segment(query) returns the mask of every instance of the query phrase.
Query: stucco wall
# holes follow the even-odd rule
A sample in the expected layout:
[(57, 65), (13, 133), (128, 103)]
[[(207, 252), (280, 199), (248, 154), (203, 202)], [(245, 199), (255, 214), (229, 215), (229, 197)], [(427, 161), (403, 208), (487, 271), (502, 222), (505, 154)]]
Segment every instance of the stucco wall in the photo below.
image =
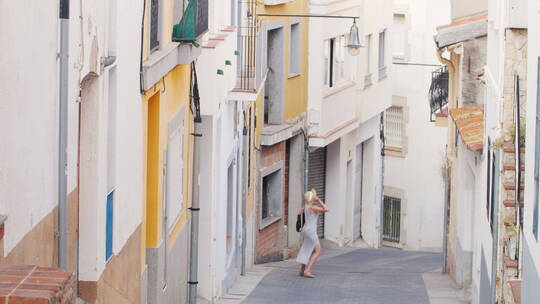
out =
[[(428, 92), (431, 81), (432, 72), (436, 67), (403, 66), (395, 64), (393, 78), (393, 93), (395, 97), (395, 105), (404, 107), (405, 125), (404, 153), (400, 156), (395, 156), (388, 154), (385, 158), (385, 187), (392, 187), (403, 191), (402, 211), (404, 224), (404, 230), (401, 235), (403, 248), (419, 250), (423, 249), (436, 250), (442, 250), (443, 238), (444, 196), (443, 171), (444, 157), (447, 129), (435, 126), (429, 119), (430, 115)], [(402, 0), (396, 12), (404, 13), (407, 21), (407, 43), (406, 47), (409, 51), (404, 60), (412, 62), (437, 63), (436, 53), (432, 51), (434, 47), (433, 37), (437, 26), (449, 23), (450, 19), (449, 6), (450, 0), (426, 1), (416, 1)], [(408, 177), (415, 175), (414, 180)]]
[(456, 21), (483, 14), (486, 14), (488, 9), (488, 0), (477, 0), (473, 1), (461, 0), (452, 0), (451, 4), (452, 20)]

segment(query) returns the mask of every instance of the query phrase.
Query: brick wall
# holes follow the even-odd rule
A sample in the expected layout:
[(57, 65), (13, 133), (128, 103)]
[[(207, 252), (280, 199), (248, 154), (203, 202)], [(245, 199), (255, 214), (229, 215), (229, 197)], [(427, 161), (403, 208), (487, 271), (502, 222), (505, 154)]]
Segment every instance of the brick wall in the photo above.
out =
[[(286, 241), (284, 238), (284, 216), (282, 218), (261, 230), (257, 229), (255, 249), (255, 263), (258, 264), (274, 261), (283, 260), (283, 251), (286, 245)], [(263, 147), (261, 154), (261, 170), (262, 170), (276, 163), (286, 161), (286, 142), (282, 142), (269, 147)], [(257, 213), (257, 227), (260, 227), (260, 220), (261, 196), (259, 196), (256, 203)], [(259, 184), (259, 192), (262, 192), (262, 181)], [(288, 174), (284, 174), (284, 184)], [(286, 189), (286, 183), (283, 188)]]
[(75, 304), (75, 279), (73, 275), (61, 269), (31, 266), (27, 265), (20, 265), (0, 264), (0, 281), (1, 285), (0, 292), (0, 303), (53, 304)]

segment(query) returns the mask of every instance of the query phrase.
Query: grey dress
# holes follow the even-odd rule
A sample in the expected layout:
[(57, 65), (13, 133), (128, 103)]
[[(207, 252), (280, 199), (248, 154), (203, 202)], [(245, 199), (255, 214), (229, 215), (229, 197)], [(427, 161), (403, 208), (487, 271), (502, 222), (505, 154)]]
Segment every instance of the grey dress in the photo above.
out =
[(317, 226), (318, 214), (311, 214), (310, 210), (311, 208), (309, 205), (304, 208), (305, 212), (305, 217), (306, 221), (304, 226), (302, 230), (303, 238), (303, 242), (297, 257), (296, 261), (302, 264), (307, 265), (312, 254), (315, 246), (319, 244), (319, 239), (317, 233)]

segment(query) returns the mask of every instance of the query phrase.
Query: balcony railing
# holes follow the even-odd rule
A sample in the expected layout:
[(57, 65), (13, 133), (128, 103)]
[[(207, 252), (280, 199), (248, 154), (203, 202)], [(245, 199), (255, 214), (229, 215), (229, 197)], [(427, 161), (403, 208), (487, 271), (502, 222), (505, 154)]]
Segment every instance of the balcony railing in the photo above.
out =
[(208, 29), (208, 0), (189, 0), (188, 4), (179, 23), (173, 26), (172, 40), (176, 42), (196, 42)]
[[(248, 15), (239, 30), (238, 49), (238, 62), (237, 81), (235, 87), (235, 91), (242, 91), (253, 92), (257, 90), (264, 78), (267, 65), (265, 61), (266, 57), (266, 48), (264, 44), (263, 36), (260, 32), (260, 25), (258, 20), (255, 15)], [(245, 7), (246, 11), (252, 12), (256, 11), (256, 1), (250, 0), (245, 2)]]
[(431, 111), (430, 120), (434, 121), (433, 116), (441, 111), (446, 108), (448, 103), (449, 85), (449, 75), (447, 67), (442, 67), (432, 72), (432, 80), (431, 85), (429, 91), (429, 98)]

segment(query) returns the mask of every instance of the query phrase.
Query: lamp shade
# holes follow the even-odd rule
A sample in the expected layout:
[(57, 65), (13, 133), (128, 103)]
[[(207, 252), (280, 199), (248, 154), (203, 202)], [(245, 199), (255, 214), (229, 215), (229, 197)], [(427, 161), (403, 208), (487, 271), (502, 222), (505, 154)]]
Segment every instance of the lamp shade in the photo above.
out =
[(351, 27), (351, 29), (349, 35), (348, 42), (346, 46), (350, 55), (355, 56), (357, 56), (360, 52), (360, 48), (363, 47), (360, 42), (359, 30), (357, 25), (355, 21)]

